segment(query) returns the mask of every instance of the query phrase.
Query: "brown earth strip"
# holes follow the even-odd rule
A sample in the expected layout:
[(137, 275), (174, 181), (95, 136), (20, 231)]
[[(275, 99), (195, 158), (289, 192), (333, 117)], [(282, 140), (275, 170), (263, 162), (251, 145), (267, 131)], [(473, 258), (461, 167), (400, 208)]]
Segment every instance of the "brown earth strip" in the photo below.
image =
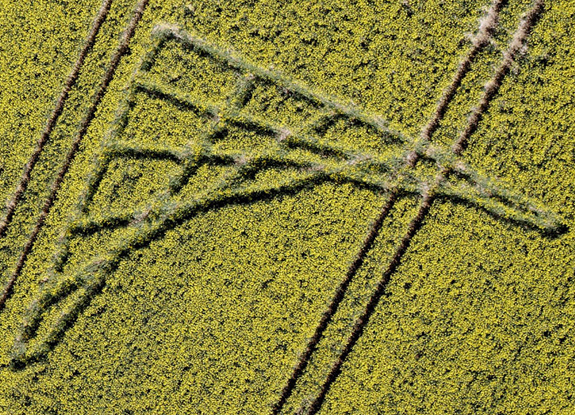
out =
[(28, 186), (30, 179), (31, 173), (35, 166), (44, 147), (48, 141), (53, 130), (62, 112), (70, 91), (76, 82), (85, 59), (95, 42), (96, 37), (111, 7), (112, 0), (104, 0), (93, 23), (87, 38), (85, 44), (66, 81), (58, 99), (56, 105), (36, 146), (28, 162), (25, 166), (21, 179), (11, 199), (7, 205), (7, 211), (5, 216), (0, 224), (0, 238), (3, 237), (13, 217), (15, 211), (22, 197)]
[[(346, 276), (338, 288), (328, 307), (322, 316), (313, 336), (308, 343), (280, 396), (280, 398), (273, 408), (272, 414), (279, 414), (293, 391), (298, 379), (303, 373), (326, 328), (337, 310), (351, 281), (360, 269), (380, 230), (383, 221), (390, 211), (399, 195), (399, 190), (395, 189), (390, 192), (389, 198), (375, 222), (371, 225), (370, 230), (353, 262), (348, 269)], [(440, 121), (443, 117), (448, 106), (465, 76), (469, 72), (472, 63), (478, 54), (490, 41), (498, 24), (499, 13), (507, 0), (493, 0), (492, 4), (485, 17), (481, 19), (478, 32), (472, 42), (472, 47), (466, 56), (459, 64), (451, 83), (444, 91), (431, 118), (422, 130), (419, 139), (419, 143), (428, 143), (431, 137), (439, 126)], [(415, 148), (406, 158), (407, 167), (414, 168), (421, 156)], [(405, 250), (409, 244), (408, 241)]]
[(453, 78), (452, 82), (445, 90), (440, 100), (432, 117), (425, 126), (422, 131), (420, 137), (424, 141), (429, 141), (439, 126), (439, 122), (443, 117), (448, 106), (455, 94), (466, 74), (471, 69), (471, 65), (477, 55), (491, 40), (495, 30), (498, 26), (499, 14), (507, 0), (494, 0), (486, 16), (480, 22), (480, 28), (477, 34), (472, 41), (472, 47), (465, 58), (461, 61)]
[(6, 301), (12, 292), (13, 287), (18, 277), (35, 242), (49, 212), (56, 198), (60, 187), (66, 174), (95, 115), (96, 110), (105, 94), (118, 66), (121, 59), (127, 51), (129, 43), (142, 16), (143, 12), (149, 1), (150, 0), (140, 0), (136, 6), (131, 19), (126, 29), (123, 34), (118, 47), (111, 59), (110, 64), (103, 78), (99, 88), (92, 99), (92, 104), (89, 109), (81, 124), (78, 132), (59, 173), (52, 185), (50, 194), (46, 200), (35, 227), (30, 236), (18, 261), (15, 269), (7, 283), (0, 297), (0, 312), (4, 307)]
[[(310, 406), (309, 415), (316, 414), (320, 409), (331, 386), (341, 372), (341, 368), (346, 359), (361, 336), (384, 292), (392, 274), (395, 272), (417, 231), (421, 226), (432, 204), (436, 197), (435, 192), (439, 183), (447, 178), (453, 169), (444, 167), (437, 174), (434, 185), (425, 192), (417, 214), (410, 224), (407, 232), (402, 239), (391, 261), (363, 313), (358, 319), (344, 349), (332, 368), (319, 394)], [(453, 152), (458, 155), (462, 152), (469, 138), (476, 128), (492, 99), (497, 93), (514, 60), (517, 53), (524, 45), (531, 29), (543, 12), (544, 0), (536, 0), (532, 8), (521, 21), (508, 48), (503, 54), (503, 60), (492, 78), (485, 86), (485, 90), (477, 106), (468, 120), (468, 125), (455, 142), (452, 148)]]

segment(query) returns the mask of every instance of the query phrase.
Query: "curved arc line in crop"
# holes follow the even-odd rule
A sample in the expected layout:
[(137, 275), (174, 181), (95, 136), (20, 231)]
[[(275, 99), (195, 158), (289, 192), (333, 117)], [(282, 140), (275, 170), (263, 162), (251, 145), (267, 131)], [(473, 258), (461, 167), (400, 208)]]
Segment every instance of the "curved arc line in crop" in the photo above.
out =
[(92, 98), (92, 103), (81, 123), (77, 134), (67, 154), (64, 162), (50, 189), (50, 193), (45, 202), (35, 225), (9, 279), (5, 285), (0, 298), (0, 312), (4, 309), (6, 301), (10, 297), (15, 283), (22, 270), (27, 259), (50, 211), (55, 201), (61, 185), (79, 149), (81, 143), (95, 115), (97, 109), (109, 85), (122, 58), (128, 50), (129, 43), (135, 32), (136, 28), (149, 1), (150, 0), (141, 0), (137, 3), (132, 15), (132, 17), (123, 34), (117, 49), (111, 59), (110, 63), (97, 91)]
[(103, 0), (102, 4), (93, 22), (83, 47), (70, 73), (66, 79), (62, 90), (56, 102), (56, 104), (36, 145), (31, 156), (25, 166), (20, 181), (7, 206), (6, 214), (0, 223), (0, 238), (4, 236), (19, 203), (28, 186), (32, 171), (37, 162), (44, 147), (49, 140), (52, 132), (63, 110), (70, 91), (75, 84), (87, 55), (94, 45), (96, 37), (111, 8), (112, 0)]
[[(94, 171), (87, 179), (85, 193), (59, 242), (50, 276), (62, 270), (67, 259), (70, 237), (120, 225), (130, 229), (131, 235), (120, 240), (106, 253), (94, 259), (86, 266), (58, 280), (52, 277), (29, 307), (15, 341), (11, 362), (14, 368), (42, 359), (59, 341), (78, 316), (105, 284), (106, 277), (131, 250), (145, 246), (180, 224), (203, 212), (232, 204), (243, 204), (300, 191), (326, 182), (349, 183), (383, 193), (395, 192), (427, 195), (426, 189), (431, 185), (414, 177), (408, 171), (410, 150), (390, 161), (383, 160), (376, 154), (364, 153), (322, 142), (306, 134), (331, 117), (341, 116), (358, 121), (373, 128), (384, 137), (408, 145), (414, 145), (414, 140), (388, 129), (381, 118), (372, 116), (354, 106), (344, 105), (293, 82), (276, 73), (261, 69), (191, 36), (180, 28), (157, 26), (153, 32), (154, 45), (133, 75), (110, 132), (104, 142), (101, 154), (95, 161)], [(184, 166), (183, 173), (171, 180), (168, 190), (157, 197), (144, 211), (124, 213), (97, 221), (89, 217), (88, 209), (112, 158), (130, 157), (170, 159)], [(161, 84), (145, 81), (145, 75), (154, 63), (155, 57), (168, 39), (173, 39), (194, 51), (206, 54), (226, 63), (240, 75), (236, 88), (223, 105), (200, 103)], [(163, 148), (145, 148), (123, 145), (118, 138), (128, 125), (130, 110), (135, 106), (134, 95), (141, 92), (168, 100), (176, 101), (212, 121), (195, 146), (190, 145), (180, 151)], [(270, 82), (289, 89), (302, 98), (315, 102), (325, 111), (296, 132), (240, 112), (257, 81)], [(212, 144), (213, 139), (232, 124), (267, 134), (277, 144), (259, 153), (218, 151)], [(169, 200), (180, 191), (189, 177), (201, 166), (206, 164), (230, 166), (230, 170), (218, 181), (192, 199), (178, 202)], [(556, 221), (551, 213), (527, 214), (533, 204), (519, 195), (507, 201), (513, 208), (512, 220), (525, 221), (542, 230), (556, 226)], [(74, 291), (77, 297), (60, 314), (45, 336), (28, 350), (29, 340), (35, 337), (45, 312)], [(299, 176), (285, 177), (277, 183), (255, 186), (250, 182), (258, 172), (270, 168), (277, 169), (296, 168)], [(415, 150), (422, 157), (448, 164), (452, 170), (466, 173), (472, 170), (456, 158), (441, 160), (437, 155), (446, 151), (429, 151), (430, 146), (420, 143)], [(444, 185), (438, 184), (434, 194), (455, 195), (496, 215), (491, 206), (481, 199), (452, 187), (443, 193)], [(327, 154), (336, 159), (320, 163), (292, 156), (289, 150), (294, 147)], [(500, 195), (504, 200), (506, 192), (486, 180), (487, 193)], [(405, 162), (397, 168), (397, 160)]]
[[(397, 269), (413, 238), (422, 225), (425, 218), (429, 212), (433, 203), (438, 197), (441, 186), (455, 170), (451, 165), (441, 165), (432, 185), (423, 193), (417, 214), (408, 225), (408, 229), (397, 247), (393, 257), (359, 318), (355, 322), (352, 331), (327, 377), (322, 385), (319, 393), (307, 408), (302, 408), (309, 415), (315, 415), (320, 409), (331, 387), (341, 372), (342, 367), (363, 332), (375, 310), (390, 280), (391, 276)], [(544, 11), (544, 0), (535, 0), (532, 7), (522, 18), (506, 51), (503, 52), (503, 59), (492, 77), (486, 84), (478, 105), (473, 110), (465, 129), (453, 143), (452, 152), (459, 157), (466, 147), (468, 140), (476, 130), (483, 115), (498, 92), (503, 80), (508, 73), (517, 53), (526, 42), (532, 28)], [(557, 233), (560, 229), (554, 229)]]

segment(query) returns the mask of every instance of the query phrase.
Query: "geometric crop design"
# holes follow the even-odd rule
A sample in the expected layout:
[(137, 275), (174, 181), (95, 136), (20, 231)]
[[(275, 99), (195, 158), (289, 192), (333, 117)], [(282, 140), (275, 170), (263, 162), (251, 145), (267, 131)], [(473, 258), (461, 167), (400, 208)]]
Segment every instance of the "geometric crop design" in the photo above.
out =
[[(479, 175), (452, 150), (391, 130), (384, 119), (293, 82), (277, 72), (260, 68), (209, 44), (174, 26), (158, 25), (152, 31), (153, 45), (133, 75), (115, 121), (94, 164), (94, 170), (86, 180), (85, 191), (60, 240), (54, 261), (37, 298), (31, 303), (15, 342), (12, 365), (20, 367), (45, 357), (107, 281), (106, 277), (131, 250), (141, 247), (199, 213), (231, 204), (246, 203), (291, 193), (326, 182), (348, 183), (380, 193), (424, 195), (433, 186), (434, 195), (476, 206), (495, 216), (546, 233), (555, 231), (562, 226), (558, 218), (518, 193), (502, 188), (493, 180)], [(170, 178), (168, 186), (143, 209), (132, 209), (97, 218), (90, 214), (90, 206), (112, 162), (123, 158), (167, 160), (180, 166), (179, 173)], [(174, 43), (188, 51), (211, 59), (234, 73), (238, 79), (233, 92), (222, 102), (200, 101), (170, 85), (155, 82), (149, 74), (163, 48)], [(180, 148), (130, 145), (124, 136), (137, 95), (168, 101), (187, 111), (191, 111), (206, 121), (204, 132)], [(263, 119), (247, 110), (245, 105), (259, 85), (281, 87), (297, 100), (311, 104), (316, 112), (307, 122), (296, 127), (276, 124), (273, 119)], [(366, 127), (380, 138), (381, 143), (393, 145), (400, 150), (389, 153), (367, 152), (320, 139), (327, 126), (341, 119)], [(69, 256), (70, 241), (104, 230), (122, 227), (126, 229), (126, 234), (111, 244), (104, 253), (91, 259), (67, 276), (62, 271)], [(216, 144), (231, 127), (261, 134), (265, 143), (264, 149), (226, 150)], [(181, 193), (192, 176), (204, 165), (226, 167), (225, 174), (190, 197), (181, 197)], [(439, 169), (448, 169), (451, 173), (450, 179), (435, 183), (434, 176), (424, 177), (416, 174), (409, 162), (414, 151), (420, 159), (436, 163)], [(45, 313), (66, 300), (66, 304), (48, 329), (42, 331), (42, 338), (36, 338)], [(274, 172), (273, 180), (262, 180), (261, 172)]]

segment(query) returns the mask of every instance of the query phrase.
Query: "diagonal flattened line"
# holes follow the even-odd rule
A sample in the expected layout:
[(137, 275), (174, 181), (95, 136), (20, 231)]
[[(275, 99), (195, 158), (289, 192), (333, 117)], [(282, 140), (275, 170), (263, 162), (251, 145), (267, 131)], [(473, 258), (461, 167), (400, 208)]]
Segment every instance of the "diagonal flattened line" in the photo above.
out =
[[(372, 224), (359, 252), (347, 271), (346, 276), (338, 288), (328, 307), (322, 316), (313, 336), (307, 345), (272, 411), (272, 414), (276, 415), (280, 413), (288, 399), (293, 392), (298, 379), (303, 373), (326, 328), (337, 310), (351, 281), (361, 267), (379, 232), (383, 221), (393, 206), (399, 194), (398, 189), (394, 189), (390, 193), (388, 200), (382, 209), (377, 218)], [(415, 149), (406, 156), (407, 168), (414, 168), (420, 158), (417, 147), (428, 144), (432, 135), (438, 127), (440, 121), (443, 117), (448, 106), (465, 76), (471, 68), (471, 64), (478, 54), (489, 42), (497, 26), (499, 13), (506, 0), (493, 0), (487, 15), (481, 20), (478, 33), (473, 40), (472, 47), (460, 63), (451, 83), (443, 93), (431, 118), (423, 129), (418, 140), (415, 144)]]
[(63, 165), (51, 187), (50, 194), (46, 200), (35, 226), (10, 278), (5, 286), (0, 298), (0, 311), (4, 308), (6, 300), (10, 295), (17, 279), (35, 242), (49, 212), (57, 196), (57, 194), (65, 176), (94, 117), (97, 109), (113, 77), (121, 59), (127, 52), (129, 43), (135, 32), (136, 28), (149, 1), (150, 0), (140, 0), (136, 6), (131, 19), (110, 62), (109, 66), (99, 87), (92, 99), (92, 104), (82, 122), (75, 139), (67, 155)]
[(324, 312), (317, 327), (316, 328), (314, 334), (308, 343), (286, 385), (283, 390), (279, 400), (273, 410), (272, 414), (279, 414), (283, 408), (287, 400), (292, 393), (299, 378), (305, 370), (311, 357), (323, 335), (323, 334), (340, 304), (353, 278), (362, 265), (368, 252), (370, 251), (384, 221), (396, 201), (397, 193), (393, 192), (377, 218), (371, 226), (370, 230), (363, 242), (360, 250), (357, 254), (347, 271), (344, 279), (338, 287), (328, 307)]
[[(417, 231), (421, 226), (437, 194), (436, 192), (441, 182), (445, 180), (454, 170), (450, 167), (443, 167), (437, 174), (434, 185), (424, 193), (417, 215), (410, 222), (408, 230), (402, 239), (395, 253), (362, 314), (355, 323), (353, 330), (339, 358), (335, 363), (322, 387), (320, 393), (312, 403), (309, 411), (310, 415), (316, 414), (320, 409), (331, 386), (341, 372), (342, 366), (365, 329), (381, 297), (384, 293), (391, 276), (395, 272)], [(458, 155), (462, 152), (469, 138), (475, 131), (483, 114), (488, 108), (493, 97), (497, 94), (502, 82), (509, 70), (519, 49), (524, 45), (532, 28), (544, 10), (544, 0), (536, 0), (532, 7), (522, 19), (507, 50), (503, 54), (503, 59), (492, 78), (485, 86), (485, 90), (477, 106), (468, 120), (468, 125), (455, 142), (452, 148), (453, 152)]]
[(95, 39), (111, 7), (112, 0), (104, 0), (94, 20), (84, 46), (79, 55), (73, 67), (71, 72), (68, 76), (51, 115), (31, 156), (25, 167), (19, 183), (7, 206), (7, 211), (0, 225), (0, 238), (4, 236), (19, 203), (28, 186), (32, 172), (44, 147), (48, 141), (55, 126), (62, 112), (70, 91), (76, 82), (85, 59), (87, 55), (95, 43)]

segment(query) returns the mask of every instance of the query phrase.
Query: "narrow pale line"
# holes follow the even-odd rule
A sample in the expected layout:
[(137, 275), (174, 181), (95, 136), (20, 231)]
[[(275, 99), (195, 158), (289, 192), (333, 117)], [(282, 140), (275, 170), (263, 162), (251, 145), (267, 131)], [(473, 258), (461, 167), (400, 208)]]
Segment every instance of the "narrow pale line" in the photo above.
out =
[[(309, 342), (294, 369), (286, 385), (282, 391), (279, 399), (272, 410), (272, 415), (278, 415), (293, 392), (298, 379), (303, 373), (326, 328), (337, 310), (351, 281), (359, 270), (372, 246), (375, 239), (379, 233), (383, 220), (387, 217), (397, 198), (399, 189), (395, 188), (390, 192), (389, 199), (378, 216), (377, 220), (373, 223), (358, 255), (349, 268), (344, 279), (338, 288), (328, 308), (323, 314), (319, 324), (316, 328), (314, 335)], [(481, 49), (488, 44), (498, 23), (498, 16), (505, 0), (494, 0), (487, 14), (481, 21), (479, 30), (473, 41), (473, 46), (459, 65), (450, 85), (446, 89), (437, 104), (435, 112), (420, 134), (419, 142), (425, 144), (429, 143), (430, 138), (437, 128), (446, 111), (448, 105), (452, 100), (463, 79), (470, 69), (473, 61)], [(407, 168), (414, 168), (420, 157), (416, 148), (406, 156)]]
[(524, 46), (531, 29), (543, 11), (544, 7), (544, 0), (537, 0), (532, 8), (522, 19), (507, 50), (503, 54), (503, 59), (494, 76), (485, 86), (485, 90), (480, 100), (479, 105), (475, 108), (468, 121), (467, 127), (454, 144), (452, 148), (453, 152), (458, 155), (463, 151), (469, 138), (475, 131), (484, 114), (488, 108), (490, 102), (499, 90), (503, 80), (508, 73), (517, 53)]
[(70, 91), (76, 82), (85, 59), (87, 55), (95, 43), (95, 39), (109, 11), (113, 0), (104, 0), (100, 8), (92, 25), (84, 46), (79, 55), (77, 60), (74, 65), (71, 72), (68, 76), (51, 115), (31, 156), (25, 167), (19, 183), (11, 199), (7, 205), (7, 211), (0, 225), (0, 238), (4, 236), (19, 203), (29, 184), (31, 173), (35, 166), (44, 147), (48, 141), (55, 126), (62, 112)]
[[(360, 337), (374, 312), (376, 307), (384, 293), (391, 276), (397, 269), (403, 256), (409, 247), (411, 242), (427, 215), (436, 196), (436, 192), (439, 186), (448, 176), (453, 171), (453, 167), (442, 167), (437, 174), (434, 185), (424, 193), (417, 215), (409, 224), (408, 230), (402, 239), (391, 261), (378, 284), (363, 313), (357, 320), (344, 348), (331, 370), (319, 394), (309, 408), (309, 415), (314, 415), (319, 411), (331, 386), (340, 374), (342, 366)], [(467, 127), (456, 140), (452, 148), (453, 152), (457, 155), (461, 154), (468, 139), (475, 131), (483, 113), (487, 110), (491, 101), (497, 93), (517, 53), (524, 44), (533, 26), (543, 11), (544, 0), (536, 0), (533, 6), (521, 21), (508, 48), (503, 55), (503, 60), (492, 78), (485, 86), (485, 90), (480, 100), (480, 104), (469, 118)]]
[(142, 16), (143, 12), (149, 1), (150, 0), (140, 0), (136, 6), (132, 18), (123, 34), (118, 47), (113, 55), (108, 68), (98, 90), (92, 99), (92, 104), (81, 124), (75, 139), (67, 155), (64, 163), (56, 179), (52, 184), (50, 194), (46, 200), (35, 227), (31, 234), (17, 263), (15, 269), (5, 287), (0, 298), (0, 312), (4, 307), (6, 302), (21, 271), (54, 202), (63, 180), (68, 171), (70, 166), (89, 127), (95, 115), (97, 109), (113, 77), (121, 59), (128, 50), (128, 45)]

